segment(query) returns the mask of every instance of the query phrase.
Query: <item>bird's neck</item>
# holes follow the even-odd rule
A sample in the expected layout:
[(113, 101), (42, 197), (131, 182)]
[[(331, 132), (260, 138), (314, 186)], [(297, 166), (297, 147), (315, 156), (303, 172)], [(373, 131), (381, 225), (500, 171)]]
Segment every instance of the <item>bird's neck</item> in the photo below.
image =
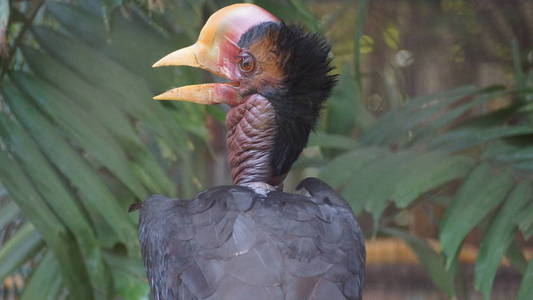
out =
[(237, 106), (231, 108), (227, 115), (226, 122), (228, 130), (227, 138), (228, 158), (231, 170), (232, 179), (234, 184), (265, 183), (274, 186), (281, 186), (286, 174), (275, 174), (272, 159), (272, 151), (276, 134), (276, 125), (275, 112), (273, 107), (269, 101), (260, 95), (252, 95), (243, 103)]

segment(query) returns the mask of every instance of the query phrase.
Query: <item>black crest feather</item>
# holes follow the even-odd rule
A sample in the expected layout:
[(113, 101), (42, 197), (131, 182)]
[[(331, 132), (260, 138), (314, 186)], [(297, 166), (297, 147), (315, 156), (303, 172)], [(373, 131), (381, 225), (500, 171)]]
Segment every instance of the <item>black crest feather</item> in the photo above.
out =
[(270, 87), (258, 92), (272, 103), (276, 113), (277, 132), (271, 154), (271, 164), (275, 176), (286, 174), (307, 143), (309, 134), (318, 119), (323, 103), (329, 96), (337, 80), (337, 75), (329, 74), (333, 69), (329, 55), (331, 48), (327, 41), (320, 34), (307, 32), (300, 26), (282, 23), (266, 22), (253, 27), (242, 36), (239, 42), (239, 46), (244, 48), (261, 38), (269, 38), (274, 41), (281, 58), (280, 63), (285, 75), (281, 87)]

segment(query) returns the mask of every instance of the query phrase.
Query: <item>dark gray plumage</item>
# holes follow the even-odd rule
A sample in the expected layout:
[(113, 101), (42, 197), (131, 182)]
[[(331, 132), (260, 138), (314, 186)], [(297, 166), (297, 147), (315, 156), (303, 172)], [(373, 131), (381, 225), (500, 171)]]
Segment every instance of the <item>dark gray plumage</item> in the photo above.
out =
[(361, 231), (347, 203), (325, 183), (315, 178), (308, 178), (298, 185), (298, 195), (275, 191), (263, 196), (246, 187), (236, 185), (211, 188), (199, 194), (193, 200), (176, 200), (157, 195), (145, 201), (141, 207), (139, 230), (141, 246), (151, 288), (156, 300), (280, 300), (327, 300), (360, 299), (364, 275), (365, 256), (364, 241)]

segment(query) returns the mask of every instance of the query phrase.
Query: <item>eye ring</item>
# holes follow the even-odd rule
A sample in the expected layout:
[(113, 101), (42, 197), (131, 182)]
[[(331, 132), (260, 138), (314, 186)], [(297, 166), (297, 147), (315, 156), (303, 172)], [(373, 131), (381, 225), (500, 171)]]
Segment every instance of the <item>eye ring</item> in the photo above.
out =
[(255, 58), (251, 55), (249, 54), (244, 54), (240, 56), (240, 59), (238, 65), (240, 70), (245, 73), (250, 73), (254, 71), (256, 66), (255, 62)]

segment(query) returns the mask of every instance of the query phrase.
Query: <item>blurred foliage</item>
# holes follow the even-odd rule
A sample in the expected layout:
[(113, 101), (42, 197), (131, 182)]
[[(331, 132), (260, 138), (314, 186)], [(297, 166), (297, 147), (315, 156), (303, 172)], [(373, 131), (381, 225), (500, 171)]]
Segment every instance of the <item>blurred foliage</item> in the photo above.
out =
[[(137, 213), (127, 214), (127, 206), (155, 193), (185, 198), (207, 187), (213, 175), (209, 172), (215, 150), (211, 148), (210, 119), (223, 119), (224, 109), (181, 103), (155, 103), (150, 97), (170, 87), (206, 81), (205, 73), (188, 68), (151, 70), (150, 64), (170, 51), (192, 43), (206, 18), (216, 9), (232, 1), (153, 0), (51, 1), (0, 1), (0, 6), (9, 8), (0, 14), (0, 46), (5, 48), (0, 76), (0, 181), (12, 201), (0, 209), (0, 229), (23, 213), (26, 221), (0, 248), (0, 280), (30, 261), (39, 262), (32, 269), (21, 299), (111, 299), (147, 299), (148, 290), (136, 238)], [(455, 62), (471, 61), (472, 35), (485, 35), (493, 47), (485, 47), (487, 54), (507, 66), (512, 77), (506, 85), (465, 86), (428, 94), (402, 89), (402, 68), (408, 67), (419, 54), (405, 45), (405, 26), (391, 22), (383, 2), (359, 1), (358, 5), (345, 1), (330, 3), (297, 0), (277, 1), (253, 1), (287, 21), (300, 23), (311, 30), (323, 32), (333, 43), (340, 77), (318, 129), (311, 137), (309, 147), (295, 166), (294, 177), (314, 172), (341, 192), (358, 214), (369, 213), (373, 221), (373, 236), (386, 234), (403, 239), (413, 249), (437, 287), (450, 296), (464, 297), (458, 254), (468, 234), (475, 230), (483, 232), (472, 285), (490, 299), (492, 283), (503, 256), (525, 276), (517, 299), (533, 299), (531, 261), (527, 267), (522, 248), (533, 234), (533, 116), (533, 76), (524, 37), (491, 41), (492, 36), (479, 28), (486, 22), (479, 11), (490, 10), (493, 1), (477, 10), (462, 0), (444, 0), (431, 2), (452, 20), (452, 26), (463, 26), (466, 34), (448, 48)], [(436, 216), (441, 251), (435, 251), (424, 238), (409, 229), (413, 222), (402, 217), (425, 205), (443, 213)], [(382, 73), (364, 71), (375, 67), (373, 55), (385, 53), (392, 58)], [(371, 11), (383, 13), (386, 21), (377, 27)], [(499, 31), (511, 30), (520, 24), (501, 22)], [(4, 42), (1, 28), (5, 22), (8, 31)], [(428, 15), (423, 6), (419, 12)]]

